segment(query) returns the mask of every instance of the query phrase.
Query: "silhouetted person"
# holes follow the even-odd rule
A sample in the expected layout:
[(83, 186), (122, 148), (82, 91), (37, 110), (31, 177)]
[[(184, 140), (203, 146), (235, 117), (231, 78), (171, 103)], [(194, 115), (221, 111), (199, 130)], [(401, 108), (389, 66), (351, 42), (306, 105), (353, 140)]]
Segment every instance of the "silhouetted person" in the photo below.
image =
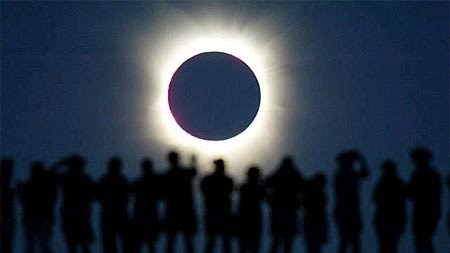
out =
[(382, 165), (382, 175), (375, 188), (374, 194), (373, 196), (376, 207), (375, 220), (375, 226), (379, 242), (379, 253), (393, 253), (398, 251), (398, 242), (404, 230), (406, 219), (406, 211), (405, 207), (406, 193), (406, 186), (397, 175), (397, 168), (395, 163), (391, 161), (385, 161)]
[[(80, 248), (82, 253), (90, 253), (90, 245), (94, 238), (91, 223), (91, 205), (94, 198), (94, 182), (83, 171), (86, 162), (85, 162), (84, 158), (78, 155), (74, 155), (57, 163), (52, 170), (56, 180), (61, 187), (63, 196), (63, 201), (61, 209), (62, 227), (65, 237), (69, 253), (76, 253)], [(66, 166), (69, 170), (63, 173), (59, 173), (55, 170), (60, 166)]]
[[(447, 214), (447, 227), (450, 233), (450, 207)], [(450, 193), (450, 176), (449, 174), (447, 178), (447, 182), (446, 186), (447, 184), (448, 193)]]
[[(127, 210), (129, 193), (130, 191), (128, 183), (122, 173), (122, 161), (117, 157), (112, 157), (108, 163), (108, 172), (100, 180), (97, 186), (97, 197), (101, 205), (101, 233), (103, 252), (106, 253), (126, 252), (126, 248), (130, 242), (127, 237), (126, 231), (129, 223)], [(120, 240), (121, 250), (117, 249)]]
[[(338, 168), (334, 178), (336, 206), (334, 212), (334, 216), (337, 226), (340, 239), (338, 253), (344, 253), (351, 246), (353, 253), (360, 253), (360, 234), (362, 227), (359, 204), (359, 186), (361, 179), (367, 177), (368, 173), (366, 163), (362, 156), (356, 151), (351, 150), (342, 152), (337, 158)], [(356, 170), (355, 164), (359, 162), (359, 170)]]
[(279, 168), (272, 176), (267, 179), (266, 185), (268, 193), (268, 199), (271, 210), (271, 225), (272, 239), (271, 252), (273, 253), (277, 252), (280, 248), (287, 253), (291, 252), (292, 242), (297, 232), (297, 210), (299, 206), (299, 195), (303, 187), (303, 181), (293, 162), (292, 158), (286, 156), (283, 160)]
[(146, 242), (150, 253), (155, 253), (155, 241), (159, 231), (157, 202), (161, 194), (160, 186), (161, 188), (160, 177), (156, 174), (155, 174), (151, 160), (145, 159), (141, 165), (141, 177), (134, 182), (132, 186), (132, 191), (134, 194), (135, 203), (132, 221), (132, 233), (134, 236), (134, 250), (137, 252), (141, 252), (143, 244)]
[(20, 186), (20, 198), (22, 205), (22, 221), (24, 226), (26, 245), (26, 252), (29, 253), (36, 252), (47, 253), (51, 252), (50, 245), (50, 240), (54, 222), (54, 208), (56, 201), (56, 185), (45, 168), (43, 163), (39, 162), (33, 162), (31, 166), (31, 175), (30, 179)]
[(326, 178), (324, 174), (318, 173), (309, 181), (306, 184), (304, 204), (305, 214), (304, 227), (306, 246), (309, 253), (320, 253), (322, 246), (326, 243), (328, 234), (327, 213), (327, 199), (325, 185), (326, 187)]
[(194, 208), (192, 186), (194, 178), (196, 174), (196, 170), (195, 166), (191, 166), (191, 168), (183, 168), (179, 163), (179, 157), (177, 152), (170, 152), (168, 156), (169, 166), (167, 173), (163, 176), (164, 190), (165, 214), (165, 221), (164, 225), (167, 233), (167, 252), (170, 253), (174, 252), (174, 247), (175, 237), (179, 231), (184, 237), (185, 245), (187, 253), (193, 253), (193, 245), (192, 238), (197, 229), (196, 216)]
[(217, 240), (219, 236), (222, 236), (223, 242), (223, 252), (230, 253), (231, 215), (231, 195), (233, 188), (233, 182), (231, 178), (225, 174), (225, 165), (222, 159), (214, 160), (215, 169), (213, 173), (204, 177), (201, 182), (201, 190), (203, 194), (205, 211), (206, 233), (206, 244), (205, 253), (212, 253), (214, 248), (214, 244)]
[(0, 251), (3, 253), (12, 253), (12, 248), (15, 229), (15, 221), (14, 198), (14, 190), (11, 183), (12, 178), (13, 174), (13, 169), (14, 163), (12, 159), (2, 158), (0, 165), (0, 182), (1, 180), (0, 188), (0, 202), (1, 200), (0, 209), (1, 214), (0, 223), (1, 230)]
[(256, 167), (251, 167), (247, 172), (247, 181), (240, 187), (238, 211), (237, 215), (238, 223), (238, 232), (240, 253), (250, 252), (251, 253), (258, 253), (260, 248), (260, 238), (262, 226), (262, 216), (261, 205), (265, 195), (265, 189), (260, 177), (260, 170)]
[(413, 149), (410, 155), (415, 168), (409, 183), (409, 192), (413, 205), (413, 230), (415, 235), (416, 249), (416, 253), (429, 252), (435, 252), (432, 243), (432, 238), (437, 226), (440, 216), (441, 202), (441, 181), (437, 172), (432, 168), (430, 164), (432, 156), (431, 152), (425, 148), (419, 147), (414, 149)]

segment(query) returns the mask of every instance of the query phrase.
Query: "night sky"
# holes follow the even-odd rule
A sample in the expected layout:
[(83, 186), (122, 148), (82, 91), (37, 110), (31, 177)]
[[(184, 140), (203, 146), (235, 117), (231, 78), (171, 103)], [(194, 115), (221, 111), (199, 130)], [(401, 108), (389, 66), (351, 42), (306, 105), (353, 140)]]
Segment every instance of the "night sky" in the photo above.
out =
[[(12, 156), (16, 161), (15, 180), (23, 180), (27, 175), (29, 163), (36, 159), (48, 164), (76, 151), (88, 157), (87, 171), (96, 179), (105, 172), (106, 162), (111, 155), (119, 155), (124, 159), (126, 175), (131, 179), (138, 175), (138, 165), (143, 156), (150, 156), (160, 171), (165, 167), (164, 156), (170, 147), (157, 139), (159, 129), (148, 129), (148, 105), (151, 91), (146, 66), (142, 65), (141, 57), (155, 58), (157, 53), (143, 56), (136, 50), (140, 36), (152, 38), (171, 25), (176, 26), (181, 17), (190, 21), (188, 25), (202, 29), (204, 17), (220, 17), (250, 33), (259, 33), (246, 29), (256, 23), (261, 27), (265, 26), (273, 38), (261, 44), (278, 43), (283, 50), (272, 70), (283, 76), (282, 98), (276, 106), (285, 116), (271, 118), (283, 127), (283, 131), (267, 128), (267, 133), (277, 132), (278, 145), (266, 150), (273, 155), (253, 154), (254, 162), (260, 164), (266, 174), (274, 168), (283, 154), (292, 154), (298, 166), (306, 176), (316, 171), (323, 171), (330, 176), (334, 173), (336, 153), (347, 148), (359, 148), (369, 161), (370, 177), (362, 186), (364, 230), (363, 237), (363, 252), (375, 252), (375, 234), (371, 226), (374, 208), (370, 200), (374, 184), (378, 178), (381, 162), (388, 157), (398, 162), (400, 176), (407, 181), (412, 171), (409, 150), (417, 145), (423, 145), (434, 151), (433, 165), (443, 177), (449, 175), (449, 2), (357, 2), (221, 3), (207, 4), (203, 3), (65, 2), (36, 3), (32, 2), (1, 2), (1, 140), (0, 151), (2, 156)], [(434, 241), (438, 252), (446, 252), (448, 234), (442, 219)], [(401, 242), (401, 252), (410, 251), (413, 243), (409, 224)], [(239, 182), (247, 161), (230, 161), (230, 165), (236, 164), (231, 173)], [(336, 235), (330, 235), (330, 241), (325, 248), (325, 252), (335, 251)], [(55, 244), (58, 250), (63, 246), (60, 233), (56, 233)], [(241, 149), (250, 149), (265, 139), (259, 139)], [(443, 194), (444, 208), (448, 207), (448, 194)], [(183, 155), (191, 154), (189, 150), (180, 150)], [(203, 166), (202, 171), (209, 171), (211, 167)], [(334, 206), (330, 198), (329, 210)], [(183, 48), (183, 41), (176, 41)], [(237, 109), (230, 104), (230, 111)]]

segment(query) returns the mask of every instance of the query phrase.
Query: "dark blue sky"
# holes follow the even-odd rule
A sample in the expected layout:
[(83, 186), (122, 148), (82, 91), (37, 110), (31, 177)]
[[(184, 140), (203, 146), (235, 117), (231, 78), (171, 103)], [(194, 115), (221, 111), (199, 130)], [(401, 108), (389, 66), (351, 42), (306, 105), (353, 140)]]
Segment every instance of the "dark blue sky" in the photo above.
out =
[[(141, 157), (147, 155), (154, 157), (157, 167), (163, 167), (163, 155), (167, 151), (160, 144), (140, 135), (147, 126), (146, 107), (146, 80), (143, 66), (132, 54), (134, 45), (130, 34), (139, 29), (147, 31), (152, 36), (157, 17), (165, 16), (165, 7), (170, 6), (195, 20), (207, 10), (211, 16), (218, 15), (224, 10), (232, 14), (229, 19), (245, 26), (254, 22), (277, 22), (274, 34), (282, 42), (288, 54), (281, 60), (285, 79), (291, 81), (280, 106), (287, 114), (286, 131), (281, 134), (282, 146), (273, 153), (293, 153), (298, 164), (307, 174), (321, 169), (329, 175), (333, 174), (335, 154), (346, 147), (360, 148), (367, 157), (371, 171), (371, 178), (364, 185), (364, 219), (369, 225), (374, 207), (368, 202), (382, 159), (389, 158), (398, 161), (401, 176), (407, 180), (412, 170), (408, 155), (409, 149), (419, 144), (429, 147), (434, 153), (434, 164), (442, 176), (449, 174), (449, 2), (319, 2), (199, 4), (191, 3), (168, 4), (158, 3), (109, 3), (99, 2), (87, 3), (71, 2), (67, 3), (1, 2), (1, 154), (14, 157), (17, 161), (17, 178), (24, 178), (30, 160), (41, 159), (48, 163), (72, 152), (80, 152), (89, 157), (89, 172), (96, 177), (104, 172), (105, 161), (113, 154), (124, 156), (127, 174), (134, 176)], [(366, 228), (363, 238), (365, 253), (373, 249), (373, 230)], [(447, 235), (442, 223), (436, 239), (440, 252), (444, 252)], [(412, 242), (408, 230), (402, 241), (403, 250)], [(279, 161), (262, 161), (264, 169), (273, 168)], [(331, 242), (328, 249), (335, 247)]]

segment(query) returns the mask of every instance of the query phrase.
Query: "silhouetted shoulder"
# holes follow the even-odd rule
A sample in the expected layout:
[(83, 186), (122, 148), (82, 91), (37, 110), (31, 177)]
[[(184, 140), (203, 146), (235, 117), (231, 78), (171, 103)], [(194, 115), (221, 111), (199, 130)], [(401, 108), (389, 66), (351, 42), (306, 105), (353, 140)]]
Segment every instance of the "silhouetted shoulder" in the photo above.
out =
[(14, 198), (15, 192), (11, 184), (13, 173), (13, 169), (14, 163), (12, 159), (8, 158), (2, 158), (0, 164), (0, 218), (0, 228), (1, 234), (0, 247), (0, 251), (5, 253), (9, 253), (13, 252), (13, 242), (15, 231), (15, 221)]
[(440, 176), (433, 168), (429, 168), (425, 169), (419, 169), (414, 172), (410, 180), (409, 187), (409, 191), (412, 197), (418, 197), (423, 196), (424, 198), (428, 197), (439, 196), (441, 192), (442, 184)]
[(14, 190), (11, 184), (13, 173), (13, 165), (14, 163), (12, 159), (6, 158), (2, 158), (0, 166), (0, 178), (1, 182), (0, 186), (1, 188), (0, 192), (1, 196), (0, 200), (1, 202), (0, 211), (2, 220), (12, 220), (14, 213)]

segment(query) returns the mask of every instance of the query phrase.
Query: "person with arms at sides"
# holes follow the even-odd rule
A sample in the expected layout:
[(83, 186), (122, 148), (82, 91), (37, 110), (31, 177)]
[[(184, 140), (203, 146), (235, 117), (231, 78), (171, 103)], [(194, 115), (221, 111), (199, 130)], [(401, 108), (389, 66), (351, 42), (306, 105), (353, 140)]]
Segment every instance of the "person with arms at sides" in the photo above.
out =
[(327, 215), (327, 199), (325, 185), (326, 187), (326, 176), (322, 173), (317, 173), (312, 179), (306, 182), (305, 197), (303, 205), (305, 213), (304, 228), (304, 233), (307, 249), (309, 253), (320, 253), (322, 247), (327, 241), (328, 232)]
[(0, 223), (0, 231), (1, 235), (0, 246), (0, 251), (6, 253), (13, 253), (13, 243), (15, 228), (15, 219), (14, 196), (15, 192), (11, 182), (12, 181), (13, 173), (14, 161), (9, 158), (2, 158), (0, 164), (0, 178), (1, 182), (0, 187), (1, 187), (0, 194), (1, 194), (0, 199), (0, 210), (1, 214)]
[(26, 245), (26, 252), (31, 253), (35, 252), (48, 253), (52, 252), (50, 245), (50, 240), (55, 218), (54, 215), (54, 208), (56, 201), (57, 194), (56, 185), (49, 174), (46, 170), (42, 162), (37, 161), (32, 163), (31, 168), (31, 176), (29, 180), (22, 184), (19, 189), (20, 198), (22, 205), (23, 216), (22, 220), (24, 225)]
[[(121, 159), (117, 157), (112, 157), (108, 163), (108, 172), (102, 177), (97, 185), (97, 197), (101, 205), (101, 227), (103, 252), (106, 253), (126, 252), (126, 250), (129, 245), (131, 238), (126, 238), (127, 234), (127, 229), (129, 224), (128, 217), (128, 199), (130, 190), (129, 185), (122, 172), (122, 163)], [(121, 249), (118, 251), (118, 240), (120, 240)]]
[(205, 251), (207, 253), (212, 253), (214, 248), (214, 244), (217, 240), (219, 236), (222, 236), (223, 253), (231, 253), (230, 237), (231, 235), (231, 195), (233, 188), (233, 181), (225, 172), (225, 164), (222, 158), (214, 161), (215, 168), (213, 172), (202, 179), (201, 184), (201, 190), (203, 194), (205, 212), (206, 230), (207, 237)]
[(132, 225), (131, 232), (133, 235), (133, 252), (142, 252), (142, 246), (146, 243), (148, 247), (148, 253), (155, 253), (155, 241), (157, 238), (159, 230), (158, 208), (157, 204), (161, 194), (160, 176), (154, 172), (152, 161), (149, 159), (144, 159), (141, 164), (141, 175), (132, 185), (132, 191), (134, 195), (134, 210), (132, 220)]
[(272, 239), (271, 252), (276, 253), (280, 249), (286, 253), (290, 253), (292, 249), (292, 244), (298, 230), (297, 213), (300, 202), (300, 195), (303, 190), (303, 180), (291, 157), (286, 157), (282, 160), (281, 164), (274, 174), (267, 179), (266, 185), (268, 202), (270, 206), (271, 214), (271, 227)]
[(258, 253), (260, 250), (260, 240), (262, 225), (262, 202), (265, 196), (265, 189), (261, 177), (260, 169), (255, 166), (248, 168), (247, 175), (247, 181), (239, 188), (239, 200), (237, 216), (239, 245), (239, 253)]
[[(339, 236), (339, 244), (338, 253), (345, 253), (348, 248), (351, 247), (353, 253), (360, 253), (360, 234), (362, 230), (361, 214), (359, 204), (360, 181), (368, 176), (368, 171), (365, 160), (359, 152), (354, 150), (349, 150), (341, 153), (336, 157), (338, 167), (334, 179), (335, 195), (336, 205), (334, 211), (334, 216), (338, 230)], [(357, 170), (356, 165), (358, 164), (359, 169)]]
[(398, 242), (404, 230), (406, 219), (406, 186), (398, 176), (397, 173), (397, 165), (392, 161), (389, 160), (382, 163), (382, 175), (375, 187), (373, 198), (376, 207), (375, 220), (374, 222), (379, 242), (379, 253), (394, 253), (398, 252)]
[[(447, 226), (450, 234), (450, 206), (447, 214)], [(447, 194), (449, 194), (450, 192), (450, 175), (448, 175), (447, 180)], [(450, 241), (449, 242), (450, 244)]]
[(432, 154), (429, 150), (423, 147), (417, 147), (410, 152), (410, 157), (415, 166), (413, 173), (408, 186), (409, 196), (413, 205), (413, 230), (415, 237), (415, 243), (416, 253), (431, 253), (435, 252), (432, 242), (432, 238), (437, 227), (441, 212), (441, 180), (439, 175), (431, 165)]
[(179, 163), (179, 154), (173, 151), (168, 154), (169, 169), (163, 176), (162, 180), (164, 188), (163, 189), (163, 197), (165, 208), (164, 226), (167, 234), (167, 244), (166, 248), (168, 253), (173, 253), (176, 235), (179, 233), (184, 237), (185, 247), (187, 253), (194, 253), (193, 244), (193, 237), (197, 230), (197, 222), (193, 199), (193, 181), (197, 173), (195, 157), (192, 158), (192, 164), (190, 168), (185, 168)]

